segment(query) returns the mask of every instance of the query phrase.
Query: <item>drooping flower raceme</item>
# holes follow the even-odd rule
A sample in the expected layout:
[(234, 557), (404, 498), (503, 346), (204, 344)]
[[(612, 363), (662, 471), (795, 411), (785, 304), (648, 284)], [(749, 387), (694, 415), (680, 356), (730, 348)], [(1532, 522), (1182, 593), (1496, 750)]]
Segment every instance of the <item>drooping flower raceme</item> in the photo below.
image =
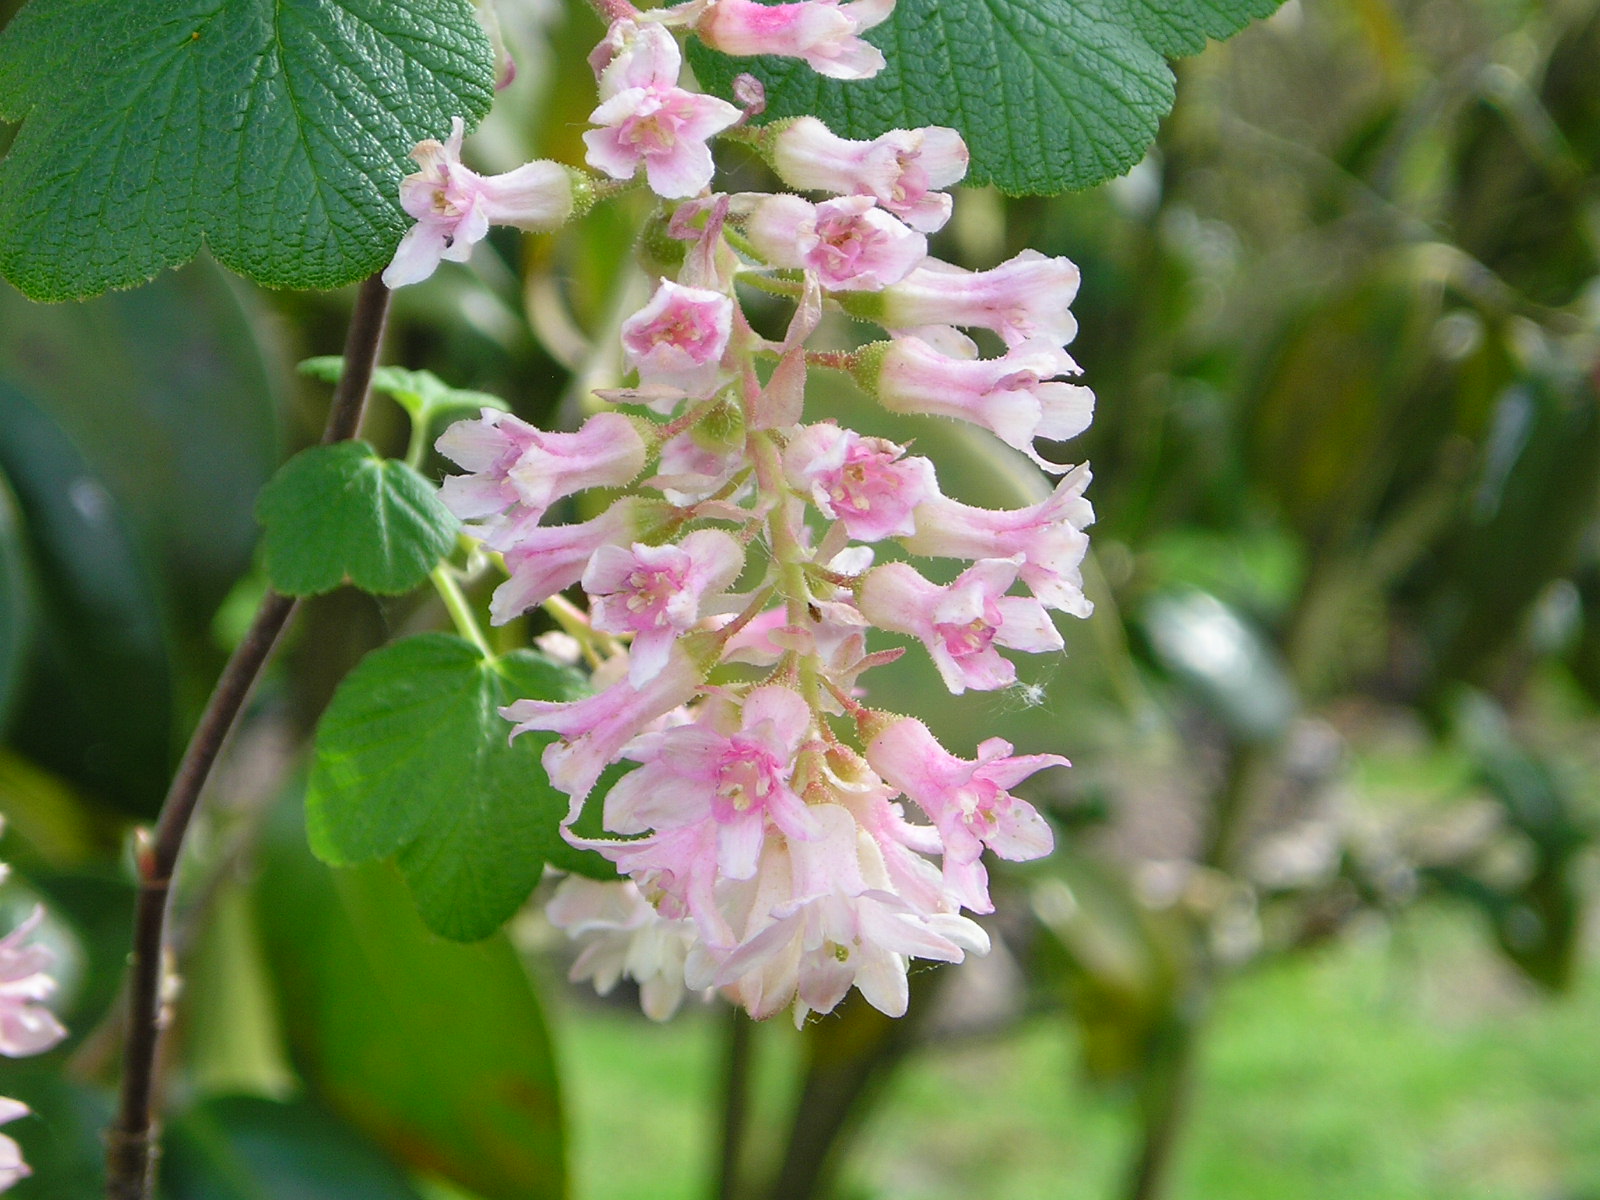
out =
[[(1050, 825), (1013, 789), (1064, 760), (985, 740), (970, 759), (942, 747), (923, 722), (870, 707), (870, 670), (907, 652), (926, 654), (951, 692), (1009, 688), (1018, 676), (1012, 656), (1061, 650), (1053, 612), (1088, 615), (1080, 573), (1092, 511), (1083, 496), (1088, 470), (1056, 466), (1035, 453), (1034, 440), (1067, 441), (1089, 424), (1093, 400), (1068, 353), (1077, 270), (1068, 260), (1026, 252), (988, 271), (966, 271), (930, 258), (926, 239), (950, 214), (945, 188), (965, 174), (967, 151), (952, 129), (895, 130), (867, 143), (838, 138), (813, 118), (744, 130), (738, 109), (682, 88), (675, 29), (689, 29), (725, 53), (785, 53), (839, 78), (872, 73), (882, 57), (858, 35), (887, 16), (888, 0), (760, 5), (747, 0), (696, 0), (615, 22), (593, 57), (601, 95), (586, 139), (589, 164), (616, 181), (638, 177), (662, 200), (650, 254), (661, 273), (645, 305), (620, 322), (619, 358), (628, 376), (597, 396), (607, 406), (571, 434), (546, 434), (493, 411), (446, 431), (438, 448), (467, 472), (445, 481), (444, 499), (507, 567), (490, 612), (501, 623), (575, 585), (587, 597), (587, 628), (563, 606), (564, 623), (600, 662), (595, 695), (573, 702), (520, 699), (503, 710), (515, 730), (555, 734), (542, 759), (550, 780), (570, 797), (567, 825), (596, 804), (605, 835), (568, 838), (610, 859), (622, 881), (564, 880), (547, 912), (583, 946), (572, 972), (606, 991), (624, 976), (638, 983), (649, 1015), (668, 1016), (686, 993), (718, 990), (756, 1016), (832, 1010), (852, 987), (887, 1014), (904, 1012), (911, 959), (958, 962), (990, 944), (970, 915), (994, 910), (983, 855), (1032, 860), (1053, 848)], [(1019, 510), (982, 510), (943, 494), (934, 463), (897, 442), (805, 415), (807, 374), (819, 368), (846, 370), (883, 409), (973, 423), (1063, 475), (1049, 499)], [(797, 193), (714, 194), (710, 139), (725, 131), (756, 150)], [(886, 339), (859, 349), (812, 354), (806, 346), (831, 308), (881, 325)], [(739, 286), (745, 279), (795, 304), (786, 332), (772, 341), (752, 329)], [(628, 492), (585, 521), (546, 524), (555, 501), (598, 487)], [(1006, 351), (985, 359), (965, 331), (995, 332)], [(930, 578), (905, 556), (953, 559), (961, 565)], [(601, 777), (616, 762), (628, 770), (604, 792)]]

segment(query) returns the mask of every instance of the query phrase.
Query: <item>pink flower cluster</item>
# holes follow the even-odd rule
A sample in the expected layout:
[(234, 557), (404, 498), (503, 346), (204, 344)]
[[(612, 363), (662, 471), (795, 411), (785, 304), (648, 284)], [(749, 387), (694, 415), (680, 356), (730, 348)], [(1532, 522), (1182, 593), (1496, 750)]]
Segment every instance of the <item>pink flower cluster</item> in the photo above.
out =
[[(0, 1054), (9, 1057), (31, 1056), (49, 1050), (65, 1037), (66, 1031), (44, 1003), (55, 990), (55, 981), (48, 973), (54, 962), (52, 951), (35, 941), (33, 935), (44, 916), (43, 909), (38, 907), (14, 930), (0, 939)], [(31, 1174), (14, 1139), (0, 1134), (0, 1193)], [(27, 1106), (15, 1100), (0, 1096), (0, 1126), (30, 1114)], [(5, 864), (0, 864), (0, 881), (9, 873)]]
[[(1069, 439), (1088, 425), (1093, 401), (1067, 352), (1078, 273), (1069, 261), (1027, 252), (989, 271), (965, 271), (929, 256), (927, 240), (951, 215), (946, 188), (966, 174), (967, 150), (953, 129), (894, 130), (868, 142), (839, 138), (813, 117), (738, 131), (794, 192), (708, 194), (715, 167), (706, 139), (743, 121), (737, 108), (679, 87), (678, 26), (731, 53), (789, 53), (838, 78), (869, 75), (883, 60), (858, 34), (888, 16), (889, 0), (811, 0), (770, 6), (745, 0), (698, 0), (615, 22), (593, 57), (601, 96), (587, 140), (589, 164), (619, 182), (639, 174), (668, 204), (666, 226), (682, 246), (681, 263), (620, 330), (628, 385), (600, 395), (612, 405), (569, 433), (547, 433), (494, 410), (447, 430), (437, 447), (467, 473), (445, 481), (443, 498), (507, 568), (490, 613), (502, 623), (576, 585), (587, 596), (587, 627), (566, 619), (596, 661), (597, 694), (575, 702), (517, 701), (504, 710), (516, 729), (557, 734), (542, 759), (550, 779), (570, 797), (569, 825), (588, 803), (601, 803), (607, 838), (569, 838), (611, 859), (626, 882), (564, 881), (549, 916), (585, 945), (574, 970), (604, 990), (626, 975), (640, 984), (649, 1015), (668, 1016), (686, 992), (718, 989), (757, 1017), (831, 1011), (853, 986), (884, 1013), (904, 1013), (911, 958), (956, 962), (990, 944), (972, 915), (994, 910), (982, 852), (1021, 861), (1050, 853), (1051, 828), (1013, 789), (1063, 757), (1015, 754), (1002, 739), (984, 741), (971, 759), (946, 751), (922, 722), (865, 707), (859, 677), (919, 643), (951, 692), (1004, 689), (1018, 680), (1012, 653), (1058, 653), (1064, 644), (1050, 613), (1089, 614), (1079, 572), (1086, 545), (1088, 469), (1059, 467), (1034, 452), (1034, 439)], [(979, 509), (942, 494), (933, 463), (903, 445), (804, 417), (806, 374), (819, 366), (848, 371), (886, 410), (958, 419), (990, 431), (1062, 477), (1049, 499), (1015, 511)], [(888, 336), (855, 352), (808, 355), (806, 343), (830, 307), (878, 322)], [(762, 338), (747, 321), (739, 284), (793, 298), (794, 313), (781, 340)], [(575, 524), (544, 523), (556, 501), (596, 488), (628, 490), (597, 516)], [(906, 555), (964, 562), (950, 583), (927, 578)], [(604, 769), (621, 761), (632, 767), (601, 799), (592, 799)], [(969, 333), (991, 330), (1007, 349), (984, 359)], [(869, 646), (872, 630), (899, 635), (905, 645)]]

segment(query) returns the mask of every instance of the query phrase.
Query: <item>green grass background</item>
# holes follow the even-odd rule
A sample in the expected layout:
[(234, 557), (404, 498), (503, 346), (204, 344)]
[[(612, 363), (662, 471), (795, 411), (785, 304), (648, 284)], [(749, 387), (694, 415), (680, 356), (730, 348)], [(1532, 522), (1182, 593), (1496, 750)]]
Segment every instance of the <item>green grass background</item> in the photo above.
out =
[[(1433, 910), (1415, 914), (1396, 932), (1374, 929), (1316, 952), (1255, 969), (1229, 985), (1214, 1016), (1174, 1180), (1173, 1200), (1596, 1200), (1600, 1195), (1600, 972), (1591, 970), (1572, 995), (1552, 1000), (1534, 994), (1495, 959), (1467, 913)], [(1128, 1111), (1117, 1099), (1090, 1091), (1078, 1078), (1074, 1033), (1065, 1019), (1038, 1016), (1000, 1037), (930, 1047), (900, 1070), (853, 1150), (840, 1191), (849, 1200), (1113, 1200), (1132, 1132)], [(561, 1014), (578, 1200), (698, 1200), (706, 1195), (721, 1024), (710, 1012), (688, 1011), (668, 1026), (654, 1026), (618, 1008), (595, 1008), (567, 990)], [(797, 1049), (788, 1031), (769, 1027), (762, 1034), (758, 1101), (778, 1110)]]

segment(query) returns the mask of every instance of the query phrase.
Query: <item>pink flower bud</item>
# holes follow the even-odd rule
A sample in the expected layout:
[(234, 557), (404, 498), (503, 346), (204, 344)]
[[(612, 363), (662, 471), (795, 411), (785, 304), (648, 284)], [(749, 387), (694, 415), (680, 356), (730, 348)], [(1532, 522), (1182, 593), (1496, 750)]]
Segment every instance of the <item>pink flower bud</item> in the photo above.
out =
[(402, 239), (382, 279), (394, 289), (429, 278), (441, 260), (465, 261), (492, 224), (506, 224), (532, 231), (550, 231), (562, 225), (572, 216), (576, 205), (573, 174), (559, 163), (538, 160), (507, 173), (484, 178), (464, 166), (459, 158), (465, 129), (461, 118), (453, 118), (451, 135), (445, 144), (429, 139), (418, 144), (411, 155), (422, 170), (404, 179), (400, 186), (401, 205), (417, 222)]
[(1043, 606), (1035, 599), (1004, 595), (1018, 575), (1019, 559), (981, 559), (946, 587), (934, 585), (905, 563), (888, 563), (869, 572), (861, 583), (857, 601), (864, 616), (878, 627), (915, 636), (924, 643), (950, 692), (1003, 689), (1016, 681), (1016, 667), (998, 653), (998, 646), (1033, 652), (1060, 651), (1064, 644)]
[(806, 116), (785, 125), (772, 140), (772, 165), (784, 182), (797, 189), (873, 196), (879, 205), (915, 229), (927, 234), (942, 228), (952, 211), (952, 198), (940, 190), (964, 178), (970, 156), (957, 130), (941, 127), (890, 131), (869, 142), (837, 137), (818, 118)]
[(938, 494), (932, 464), (921, 457), (904, 458), (904, 448), (882, 438), (867, 438), (831, 423), (802, 427), (791, 440), (784, 457), (785, 471), (792, 485), (809, 495), (826, 517), (842, 521), (850, 537), (867, 542), (908, 535), (915, 531), (914, 510), (927, 496)]
[(943, 869), (946, 883), (962, 905), (976, 912), (994, 911), (987, 890), (987, 873), (979, 858), (985, 845), (1005, 860), (1024, 861), (1042, 857), (1052, 852), (1054, 841), (1050, 827), (1031, 805), (1009, 794), (1008, 790), (1043, 768), (1071, 765), (1060, 755), (1011, 756), (1012, 745), (996, 737), (980, 744), (976, 762), (948, 754), (922, 722), (906, 718), (890, 725), (866, 746), (867, 759), (886, 781), (918, 805), (936, 825), (944, 842)]
[(778, 194), (761, 198), (748, 220), (747, 233), (757, 252), (768, 262), (779, 267), (802, 268), (814, 273), (827, 290), (878, 290), (905, 278), (926, 256), (926, 239), (883, 210), (869, 196), (850, 196), (813, 205), (797, 196)]
[(875, 380), (868, 381), (869, 389), (884, 406), (894, 412), (942, 415), (965, 420), (991, 430), (1005, 443), (1029, 455), (1040, 467), (1058, 473), (1067, 469), (1042, 459), (1032, 447), (1035, 438), (1063, 441), (1085, 431), (1093, 415), (1093, 394), (1087, 387), (1051, 380), (1061, 374), (1077, 374), (1080, 368), (1064, 350), (1048, 338), (1032, 338), (1016, 346), (1000, 359), (955, 358), (939, 352), (919, 337), (905, 336), (895, 339), (885, 351)]
[(857, 0), (843, 5), (836, 0), (801, 0), (792, 3), (764, 4), (749, 0), (709, 0), (700, 11), (693, 30), (706, 44), (728, 55), (741, 56), (766, 54), (800, 58), (822, 75), (840, 79), (867, 79), (883, 69), (885, 61), (880, 51), (856, 35), (885, 21), (892, 12), (894, 0)]
[(1049, 338), (1059, 346), (1071, 342), (1078, 326), (1069, 309), (1079, 284), (1079, 269), (1064, 257), (1049, 258), (1029, 248), (1001, 265), (986, 271), (969, 272), (933, 258), (885, 291), (879, 313), (880, 323), (893, 330), (909, 330), (933, 324), (993, 329), (1012, 347), (1033, 337)]
[(623, 324), (621, 334), (625, 361), (639, 372), (641, 385), (675, 388), (693, 397), (707, 397), (729, 376), (720, 365), (731, 335), (733, 302), (729, 295), (663, 280), (647, 305)]

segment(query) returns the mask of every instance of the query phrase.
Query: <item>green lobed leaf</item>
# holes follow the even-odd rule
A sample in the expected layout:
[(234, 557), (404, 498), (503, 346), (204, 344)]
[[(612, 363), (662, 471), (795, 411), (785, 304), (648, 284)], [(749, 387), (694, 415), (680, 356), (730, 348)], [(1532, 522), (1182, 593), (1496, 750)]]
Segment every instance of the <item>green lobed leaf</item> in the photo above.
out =
[(488, 1200), (558, 1200), (566, 1194), (561, 1099), (548, 1031), (529, 976), (503, 933), (472, 946), (446, 942), (425, 929), (393, 868), (377, 864), (331, 871), (308, 854), (296, 804), (280, 805), (268, 830), (257, 887), (260, 919), (295, 1063), (314, 1095), (401, 1161)]
[(405, 225), (396, 190), (417, 141), (445, 136), (455, 115), (475, 123), (490, 107), (494, 58), (469, 0), (124, 0), (32, 0), (0, 35), (0, 117), (23, 122), (0, 168), (0, 272), (35, 299), (78, 298), (140, 283), (195, 256), (204, 241), (223, 264), (269, 287), (330, 288), (370, 275), (389, 259)]
[(378, 594), (399, 594), (418, 586), (453, 545), (461, 524), (440, 501), (435, 488), (405, 463), (381, 457), (365, 442), (351, 441), (309, 448), (288, 461), (261, 492), (256, 512), (265, 529), (263, 544), (266, 569), (273, 586), (285, 594), (302, 596), (331, 591), (347, 579), (361, 589)]
[(370, 653), (341, 684), (318, 727), (307, 799), (308, 834), (315, 854), (332, 865), (347, 865), (396, 855), (426, 925), (457, 941), (484, 937), (496, 931), (527, 898), (549, 859), (566, 866), (573, 853), (558, 832), (569, 801), (548, 782), (539, 758), (554, 735), (530, 733), (513, 740), (499, 709), (519, 697), (570, 700), (586, 690), (581, 676), (528, 650), (488, 659), (456, 636), (434, 633), (408, 638)]
[(828, 80), (797, 59), (727, 57), (695, 43), (689, 57), (699, 79), (712, 91), (731, 97), (733, 78), (747, 70), (765, 83), (768, 105), (762, 121), (813, 113), (844, 137), (871, 138), (889, 129), (941, 124), (961, 131), (972, 153), (968, 184), (994, 184), (1009, 194), (1044, 194), (1087, 188), (1126, 171), (1141, 159), (1175, 98), (1173, 74), (1164, 59), (1200, 51), (1207, 38), (1224, 38), (1279, 7), (1279, 0), (898, 0), (893, 16), (866, 36), (884, 51), (888, 67), (871, 80)]

